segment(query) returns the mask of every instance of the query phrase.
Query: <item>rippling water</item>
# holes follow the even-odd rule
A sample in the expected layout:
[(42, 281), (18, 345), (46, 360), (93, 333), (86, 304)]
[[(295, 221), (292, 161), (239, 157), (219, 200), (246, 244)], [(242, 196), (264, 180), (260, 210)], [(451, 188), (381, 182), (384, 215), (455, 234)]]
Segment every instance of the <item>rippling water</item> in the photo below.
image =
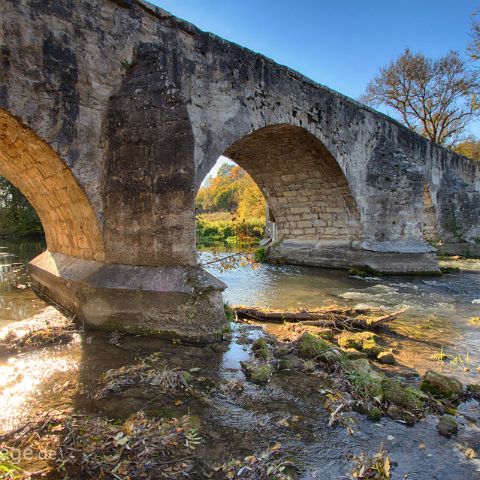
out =
[[(142, 409), (148, 415), (194, 415), (199, 419), (200, 431), (206, 442), (206, 453), (212, 461), (241, 457), (266, 448), (277, 441), (291, 450), (302, 469), (301, 479), (332, 479), (349, 478), (351, 455), (367, 451), (376, 452), (383, 443), (397, 464), (392, 479), (459, 480), (474, 478), (480, 465), (466, 461), (461, 445), (478, 445), (478, 428), (464, 420), (456, 442), (439, 437), (435, 429), (436, 420), (430, 417), (411, 429), (385, 418), (375, 424), (354, 413), (354, 436), (346, 435), (344, 428), (328, 428), (329, 413), (323, 406), (324, 399), (318, 394), (320, 378), (306, 376), (300, 383), (294, 374), (275, 377), (267, 388), (260, 388), (247, 382), (243, 395), (234, 402), (221, 395), (213, 394), (207, 405), (188, 401), (184, 404), (166, 403), (164, 395), (151, 389), (133, 389), (96, 402), (89, 393), (97, 389), (99, 377), (109, 369), (132, 364), (153, 352), (160, 352), (167, 368), (197, 369), (199, 375), (218, 381), (244, 380), (238, 362), (250, 358), (249, 347), (237, 341), (241, 335), (258, 336), (260, 330), (240, 325), (234, 328), (234, 338), (226, 352), (175, 344), (164, 340), (130, 336), (122, 337), (117, 345), (110, 342), (108, 333), (86, 331), (70, 344), (41, 349), (0, 360), (0, 430), (7, 430), (46, 411), (65, 406), (83, 414), (103, 415), (113, 419), (123, 419)], [(208, 266), (209, 271), (223, 280), (228, 287), (223, 297), (231, 304), (245, 304), (274, 307), (316, 307), (327, 304), (380, 306), (389, 310), (410, 306), (409, 312), (394, 322), (383, 340), (394, 350), (400, 371), (418, 374), (428, 368), (446, 371), (470, 383), (479, 383), (479, 363), (480, 329), (468, 324), (470, 317), (480, 314), (480, 261), (454, 262), (466, 270), (436, 278), (354, 278), (344, 272), (289, 266), (245, 265), (229, 270), (222, 269), (215, 263)], [(27, 287), (28, 279), (20, 267), (45, 247), (41, 242), (0, 243), (1, 250), (0, 326), (30, 317), (46, 310), (46, 305)], [(200, 262), (205, 263), (229, 253), (216, 250), (201, 251)], [(450, 360), (441, 365), (428, 358), (442, 348), (450, 355)], [(294, 430), (285, 429), (279, 422), (295, 414), (300, 420)], [(460, 406), (468, 412), (466, 418), (479, 417), (478, 404)]]
[[(232, 305), (236, 304), (283, 308), (312, 308), (330, 304), (347, 305), (368, 305), (393, 310), (409, 307), (408, 312), (392, 323), (392, 333), (386, 336), (387, 343), (398, 351), (397, 355), (400, 363), (421, 373), (430, 368), (443, 369), (465, 381), (478, 381), (479, 374), (476, 369), (480, 366), (480, 328), (469, 324), (471, 317), (480, 316), (480, 260), (442, 261), (443, 266), (454, 266), (462, 270), (437, 277), (351, 277), (347, 272), (309, 267), (264, 265), (253, 268), (249, 264), (232, 269), (224, 269), (217, 263), (207, 265), (208, 270), (226, 283), (228, 287), (224, 294), (225, 301)], [(200, 252), (200, 261), (205, 264), (230, 253), (232, 249), (218, 249), (214, 252), (206, 250)], [(450, 356), (450, 360), (440, 365), (429, 357), (442, 350)]]

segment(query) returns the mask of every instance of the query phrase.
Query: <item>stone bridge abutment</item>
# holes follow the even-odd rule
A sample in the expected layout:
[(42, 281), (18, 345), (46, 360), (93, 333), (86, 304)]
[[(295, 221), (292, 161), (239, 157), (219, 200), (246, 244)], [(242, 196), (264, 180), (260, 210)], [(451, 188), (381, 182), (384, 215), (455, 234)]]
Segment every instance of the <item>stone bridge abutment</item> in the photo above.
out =
[(48, 250), (30, 264), (34, 285), (42, 293), (81, 317), (90, 327), (152, 333), (202, 342), (220, 339), (226, 323), (221, 294), (224, 285), (199, 267), (196, 257), (194, 203), (196, 190), (219, 156), (225, 154), (249, 172), (266, 196), (276, 229), (268, 253), (273, 261), (338, 268), (365, 267), (392, 274), (439, 273), (435, 250), (426, 240), (447, 251), (480, 253), (480, 166), (411, 132), (393, 120), (264, 57), (205, 32), (141, 0), (0, 0), (0, 173), (17, 185), (38, 211), (47, 235)]

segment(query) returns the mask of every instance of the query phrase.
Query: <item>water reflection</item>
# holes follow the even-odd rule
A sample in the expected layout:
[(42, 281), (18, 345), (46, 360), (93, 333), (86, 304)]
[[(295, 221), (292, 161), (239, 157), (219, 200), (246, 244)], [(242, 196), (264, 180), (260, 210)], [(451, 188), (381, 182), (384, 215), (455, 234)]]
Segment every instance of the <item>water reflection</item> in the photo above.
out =
[(23, 239), (25, 240), (11, 241), (0, 240), (0, 328), (13, 321), (17, 321), (31, 317), (45, 308), (45, 303), (38, 298), (28, 286), (28, 277), (26, 267), (29, 261), (46, 249), (44, 239)]
[[(262, 265), (255, 269), (248, 265), (226, 271), (216, 263), (206, 265), (207, 269), (226, 283), (228, 287), (223, 296), (229, 304), (254, 305), (262, 307), (293, 308), (313, 308), (330, 304), (358, 306), (363, 304), (393, 310), (408, 307), (408, 312), (392, 323), (392, 331), (389, 340), (389, 346), (396, 350), (399, 363), (420, 373), (430, 368), (444, 370), (466, 382), (479, 381), (477, 369), (480, 365), (480, 328), (470, 324), (469, 320), (475, 316), (480, 316), (480, 260), (466, 260), (442, 262), (443, 265), (454, 266), (463, 270), (440, 277), (427, 278), (417, 277), (350, 277), (347, 272), (307, 267)], [(214, 252), (205, 249), (199, 252), (200, 263), (206, 264), (222, 254), (218, 247)], [(450, 361), (440, 364), (429, 357), (442, 350), (450, 356)], [(232, 248), (225, 250), (224, 255), (231, 254)], [(468, 365), (464, 364), (468, 354)]]

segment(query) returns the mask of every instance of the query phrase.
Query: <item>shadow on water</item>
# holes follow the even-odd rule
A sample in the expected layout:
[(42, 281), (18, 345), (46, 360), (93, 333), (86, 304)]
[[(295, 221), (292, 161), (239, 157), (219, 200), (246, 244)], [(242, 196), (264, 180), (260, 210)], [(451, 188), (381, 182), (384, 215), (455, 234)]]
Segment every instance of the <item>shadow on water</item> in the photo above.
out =
[[(450, 440), (438, 435), (435, 428), (436, 420), (430, 417), (413, 427), (407, 427), (384, 418), (375, 423), (356, 413), (351, 414), (352, 436), (342, 427), (328, 428), (330, 412), (323, 406), (328, 399), (329, 380), (319, 376), (286, 372), (275, 376), (265, 388), (245, 381), (239, 362), (251, 359), (250, 343), (261, 335), (261, 329), (247, 325), (234, 325), (232, 341), (227, 348), (190, 346), (152, 338), (113, 335), (101, 332), (79, 332), (70, 344), (44, 348), (9, 358), (0, 359), (0, 430), (8, 430), (45, 412), (64, 409), (72, 414), (99, 415), (118, 422), (139, 411), (144, 411), (148, 417), (179, 417), (188, 413), (194, 420), (203, 440), (196, 453), (210, 466), (258, 453), (278, 442), (291, 453), (299, 466), (301, 479), (333, 479), (350, 478), (352, 455), (378, 451), (383, 443), (395, 463), (392, 479), (453, 480), (480, 478), (475, 464), (466, 460), (461, 446), (467, 444), (478, 445), (478, 427), (473, 427), (466, 418), (474, 417), (478, 422), (480, 415), (476, 402), (460, 406), (468, 413), (455, 440)], [(470, 348), (478, 353), (479, 337), (465, 339), (471, 332), (466, 321), (474, 310), (472, 301), (480, 298), (480, 279), (475, 275), (453, 274), (437, 280), (352, 278), (341, 272), (295, 267), (263, 266), (257, 269), (246, 266), (224, 271), (210, 266), (211, 271), (227, 283), (226, 299), (231, 303), (284, 307), (315, 306), (334, 303), (349, 304), (367, 303), (393, 309), (401, 305), (409, 305), (412, 313), (394, 323), (385, 341), (398, 351), (398, 361), (408, 369), (422, 371), (432, 341), (437, 343), (430, 350), (437, 350), (440, 334), (448, 348)], [(99, 399), (94, 398), (100, 377), (109, 370), (135, 364), (153, 353), (158, 353), (162, 368), (177, 368), (191, 372), (202, 394), (201, 398), (176, 393), (166, 394), (156, 385), (135, 386)], [(47, 306), (39, 300), (32, 307), (33, 295), (28, 288), (18, 291), (6, 289), (0, 290), (0, 302), (13, 295), (8, 304), (27, 302), (28, 306), (23, 314), (19, 309), (2, 313), (4, 321), (15, 321), (43, 311)], [(241, 381), (243, 390), (236, 392), (226, 391), (223, 387), (231, 381)], [(189, 478), (204, 478), (201, 472), (193, 472)], [(202, 254), (202, 262), (211, 258), (209, 252)], [(459, 372), (475, 379), (475, 372)], [(450, 366), (434, 364), (436, 370)], [(473, 352), (471, 363), (479, 361)], [(430, 327), (421, 328), (425, 321)]]

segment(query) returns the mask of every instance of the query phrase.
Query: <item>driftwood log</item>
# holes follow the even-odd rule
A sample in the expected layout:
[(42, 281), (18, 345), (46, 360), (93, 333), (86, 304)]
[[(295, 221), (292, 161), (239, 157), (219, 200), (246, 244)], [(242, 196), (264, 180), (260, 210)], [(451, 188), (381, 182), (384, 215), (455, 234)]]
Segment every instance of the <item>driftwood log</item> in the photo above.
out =
[(345, 307), (327, 307), (323, 309), (309, 310), (276, 310), (262, 309), (257, 307), (243, 306), (233, 306), (232, 309), (239, 319), (255, 320), (261, 322), (266, 322), (281, 323), (286, 322), (299, 323), (304, 325), (343, 329), (375, 329), (395, 319), (409, 309), (407, 308), (388, 314), (379, 315), (382, 311), (378, 309), (357, 308)]

